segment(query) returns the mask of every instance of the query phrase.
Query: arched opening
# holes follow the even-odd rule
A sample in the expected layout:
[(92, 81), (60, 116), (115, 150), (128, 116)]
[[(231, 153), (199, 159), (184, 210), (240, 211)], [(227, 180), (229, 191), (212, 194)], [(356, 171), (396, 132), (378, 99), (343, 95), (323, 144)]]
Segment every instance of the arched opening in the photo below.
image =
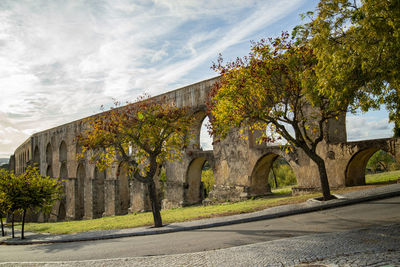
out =
[(35, 146), (34, 151), (33, 158), (33, 162), (35, 166), (40, 167), (40, 154), (38, 146)]
[(62, 162), (66, 162), (67, 160), (67, 147), (65, 141), (62, 141), (59, 147), (59, 161)]
[(46, 164), (47, 162), (46, 176), (48, 176), (53, 177), (52, 166), (52, 147), (50, 143), (49, 142), (46, 148)]
[(200, 145), (200, 149), (205, 150), (213, 150), (213, 137), (210, 135), (208, 127), (209, 127), (209, 117), (207, 116), (205, 116), (202, 122), (200, 130), (200, 139), (199, 141)]
[(85, 214), (84, 195), (84, 188), (86, 177), (86, 173), (85, 166), (83, 163), (79, 163), (77, 170), (77, 197), (75, 201), (76, 201), (76, 218), (79, 219), (83, 218), (84, 214)]
[(184, 197), (186, 205), (191, 205), (201, 203), (204, 199), (208, 197), (209, 192), (212, 190), (214, 183), (213, 170), (206, 158), (201, 157), (193, 160), (189, 165), (187, 172), (185, 193)]
[(127, 214), (130, 206), (129, 187), (129, 185), (128, 164), (126, 162), (122, 162), (119, 166), (118, 171), (118, 178), (119, 204), (119, 214)]
[(66, 218), (66, 212), (65, 201), (63, 198), (61, 201), (60, 199), (60, 203), (57, 217), (57, 221), (64, 221)]
[(372, 147), (360, 151), (355, 154), (352, 158), (347, 166), (345, 175), (345, 179), (346, 186), (351, 186), (364, 185), (367, 183), (375, 183), (390, 182), (396, 180), (400, 173), (398, 170), (400, 169), (400, 166), (393, 156), (386, 152), (377, 148)]
[(93, 196), (93, 217), (96, 218), (102, 217), (103, 214), (105, 210), (104, 186), (105, 176), (105, 171), (99, 171), (97, 167), (96, 166), (94, 173), (94, 177)]
[(208, 198), (209, 194), (213, 189), (214, 184), (215, 182), (214, 177), (214, 173), (212, 167), (209, 162), (210, 161), (205, 161), (205, 162), (202, 167), (201, 174), (201, 183), (200, 187), (202, 199), (203, 200)]
[(396, 183), (400, 175), (400, 165), (392, 155), (382, 150), (378, 150), (378, 151), (374, 153), (368, 161), (366, 168), (366, 175), (365, 180), (366, 184), (375, 184), (392, 183)]
[(279, 188), (290, 187), (297, 184), (297, 180), (293, 170), (287, 160), (280, 156), (274, 153), (270, 153), (260, 158), (255, 165), (252, 172), (249, 191), (250, 196), (260, 196), (269, 195), (272, 193), (271, 188)]
[(209, 123), (209, 119), (205, 112), (204, 111), (200, 111), (193, 114), (194, 120), (194, 122), (191, 128), (191, 132), (192, 138), (190, 142), (189, 143), (189, 148), (194, 149), (209, 150), (213, 150), (213, 146), (212, 144), (213, 140), (211, 136), (209, 135), (208, 131), (207, 126)]
[(53, 177), (53, 175), (52, 166), (50, 165), (48, 165), (46, 172), (46, 176)]

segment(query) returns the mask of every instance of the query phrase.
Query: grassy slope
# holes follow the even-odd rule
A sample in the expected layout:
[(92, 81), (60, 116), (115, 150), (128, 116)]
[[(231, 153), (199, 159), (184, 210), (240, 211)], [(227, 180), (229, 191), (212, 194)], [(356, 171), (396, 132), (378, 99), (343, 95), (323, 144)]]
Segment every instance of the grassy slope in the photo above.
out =
[(388, 183), (398, 181), (396, 180), (400, 178), (400, 170), (396, 170), (398, 171), (384, 172), (385, 173), (370, 174), (366, 175), (366, 184), (373, 184)]

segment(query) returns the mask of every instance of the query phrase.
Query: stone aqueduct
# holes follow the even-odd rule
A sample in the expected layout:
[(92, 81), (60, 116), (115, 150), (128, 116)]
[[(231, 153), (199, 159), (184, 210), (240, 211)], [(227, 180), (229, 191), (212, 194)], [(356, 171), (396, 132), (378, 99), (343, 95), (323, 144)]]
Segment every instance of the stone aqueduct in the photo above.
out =
[[(165, 184), (161, 208), (170, 208), (201, 203), (200, 181), (203, 164), (208, 161), (214, 172), (215, 184), (209, 196), (211, 199), (235, 201), (270, 193), (267, 179), (270, 168), (274, 160), (280, 156), (286, 159), (292, 168), (297, 178), (297, 186), (294, 190), (314, 190), (320, 187), (317, 166), (300, 150), (287, 154), (281, 151), (280, 147), (266, 144), (260, 145), (256, 143), (254, 134), (248, 133), (248, 139), (239, 138), (238, 131), (233, 131), (224, 141), (213, 143), (213, 151), (202, 151), (199, 147), (201, 124), (206, 115), (206, 101), (209, 91), (218, 78), (213, 78), (160, 95), (175, 102), (179, 106), (188, 106), (196, 119), (192, 129), (195, 137), (191, 145), (187, 148), (181, 161), (168, 162), (164, 165), (167, 180)], [(29, 163), (38, 163), (41, 174), (62, 178), (65, 182), (65, 197), (55, 205), (49, 218), (37, 218), (33, 220), (57, 220), (86, 219), (117, 215), (146, 210), (150, 208), (146, 189), (141, 183), (127, 178), (124, 162), (117, 162), (105, 172), (101, 172), (87, 159), (77, 160), (76, 155), (80, 149), (75, 139), (83, 127), (83, 120), (79, 120), (34, 134), (17, 148), (10, 160), (10, 167), (17, 174), (23, 172)], [(347, 142), (345, 119), (344, 117), (336, 121), (329, 122), (327, 139), (318, 147), (319, 153), (325, 158), (329, 181), (332, 188), (353, 185), (365, 184), (365, 169), (368, 159), (377, 151), (381, 149), (390, 153), (399, 161), (400, 157), (400, 139), (385, 139), (351, 142)]]

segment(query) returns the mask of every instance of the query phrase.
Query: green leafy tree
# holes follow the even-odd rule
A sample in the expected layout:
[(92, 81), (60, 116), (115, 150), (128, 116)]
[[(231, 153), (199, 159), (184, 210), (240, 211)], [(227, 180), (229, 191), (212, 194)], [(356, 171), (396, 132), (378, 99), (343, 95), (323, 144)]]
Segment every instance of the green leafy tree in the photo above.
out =
[[(310, 46), (306, 43), (297, 44), (288, 40), (288, 34), (284, 33), (279, 38), (264, 40), (253, 44), (250, 55), (244, 59), (240, 59), (222, 66), (222, 58), (212, 67), (221, 74), (220, 84), (215, 89), (211, 96), (212, 127), (215, 135), (224, 138), (233, 128), (248, 127), (250, 131), (259, 130), (265, 133), (265, 128), (270, 127), (271, 135), (264, 135), (261, 141), (274, 141), (282, 137), (288, 141), (286, 148), (288, 154), (293, 147), (303, 150), (308, 157), (317, 165), (319, 173), (323, 196), (325, 200), (332, 198), (330, 191), (324, 159), (317, 152), (317, 146), (326, 138), (326, 127), (329, 119), (335, 119), (348, 109), (345, 105), (331, 109), (329, 99), (317, 91), (317, 79), (315, 75), (314, 68), (318, 62)], [(293, 131), (288, 130), (288, 125)]]
[(293, 171), (293, 170), (287, 162), (287, 161), (282, 158), (277, 158), (273, 163), (271, 167), (271, 170), (269, 174), (269, 179), (271, 185), (272, 183), (272, 187), (276, 188), (284, 186), (295, 185), (297, 182), (296, 177)]
[(394, 169), (398, 169), (399, 165), (391, 155), (386, 152), (379, 150), (378, 152), (374, 153), (372, 157), (369, 160), (367, 164), (367, 169), (371, 170), (374, 174), (378, 171), (382, 171), (386, 172)]
[(2, 173), (2, 179), (0, 185), (0, 192), (2, 192), (3, 199), (4, 199), (7, 204), (7, 210), (8, 214), (11, 214), (12, 231), (12, 235), (13, 239), (15, 237), (14, 226), (14, 214), (19, 208), (17, 203), (17, 199), (21, 196), (21, 189), (20, 191), (21, 186), (20, 179), (12, 172), (5, 171), (3, 172)]
[(5, 217), (9, 211), (11, 206), (11, 204), (6, 194), (3, 189), (6, 183), (6, 180), (8, 180), (10, 175), (9, 172), (4, 169), (0, 169), (0, 222), (1, 226), (2, 236), (5, 236), (4, 226), (3, 221), (3, 217)]
[(21, 239), (24, 239), (24, 233), (25, 219), (27, 210), (47, 213), (50, 212), (51, 208), (55, 201), (59, 199), (62, 192), (61, 182), (56, 179), (48, 177), (42, 177), (36, 167), (28, 166), (25, 172), (17, 176), (10, 172), (1, 184), (1, 191), (9, 204), (9, 211), (12, 217), (12, 236), (14, 239), (14, 216), (15, 212), (22, 212), (22, 224)]
[(202, 171), (201, 178), (202, 183), (203, 181), (204, 187), (204, 197), (207, 198), (210, 192), (213, 188), (214, 183), (215, 183), (212, 169), (209, 166), (207, 169), (203, 169)]
[(143, 97), (137, 102), (123, 107), (115, 108), (107, 112), (88, 119), (87, 124), (87, 129), (79, 139), (83, 147), (83, 152), (90, 150), (92, 154), (92, 159), (96, 161), (99, 168), (104, 168), (111, 165), (118, 156), (129, 165), (129, 172), (130, 178), (135, 179), (147, 185), (152, 208), (155, 227), (162, 227), (162, 221), (157, 193), (154, 179), (157, 173), (157, 169), (161, 167), (166, 160), (181, 159), (182, 148), (188, 143), (190, 137), (188, 133), (192, 120), (186, 108), (179, 108), (164, 99), (155, 99)]
[(318, 77), (318, 84), (322, 92), (330, 97), (332, 105), (348, 103), (352, 110), (359, 108), (363, 111), (367, 111), (372, 108), (378, 108), (384, 102), (390, 113), (389, 118), (396, 123), (397, 128), (400, 121), (399, 107), (400, 101), (400, 0), (321, 0), (315, 12), (310, 12), (311, 22), (297, 28), (297, 32), (305, 39), (309, 39), (315, 54), (318, 59), (318, 65), (315, 69)]

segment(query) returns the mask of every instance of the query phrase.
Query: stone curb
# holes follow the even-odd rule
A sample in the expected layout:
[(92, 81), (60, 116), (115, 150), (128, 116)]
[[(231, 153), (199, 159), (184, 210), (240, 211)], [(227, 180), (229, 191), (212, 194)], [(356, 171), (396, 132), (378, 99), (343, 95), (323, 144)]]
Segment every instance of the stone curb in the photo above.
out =
[(57, 236), (61, 239), (44, 239), (28, 240), (30, 239), (20, 240), (14, 239), (1, 241), (0, 245), (25, 245), (36, 244), (57, 243), (102, 240), (138, 236), (142, 236), (194, 230), (244, 223), (276, 218), (323, 210), (350, 205), (368, 201), (400, 196), (400, 190), (389, 191), (391, 186), (387, 186), (389, 192), (378, 193), (374, 192), (370, 195), (352, 198), (343, 197), (325, 202), (309, 201), (303, 203), (280, 206), (279, 209), (284, 210), (266, 214), (258, 215), (257, 212), (246, 214), (242, 214), (243, 218), (231, 218), (239, 215), (235, 215), (227, 217), (218, 217), (221, 221), (205, 223), (203, 221), (213, 221), (210, 219), (188, 222), (194, 224), (189, 226), (173, 225), (167, 225), (162, 228), (147, 228), (141, 231), (121, 233), (109, 233), (93, 232), (93, 236), (78, 236), (81, 234)]

